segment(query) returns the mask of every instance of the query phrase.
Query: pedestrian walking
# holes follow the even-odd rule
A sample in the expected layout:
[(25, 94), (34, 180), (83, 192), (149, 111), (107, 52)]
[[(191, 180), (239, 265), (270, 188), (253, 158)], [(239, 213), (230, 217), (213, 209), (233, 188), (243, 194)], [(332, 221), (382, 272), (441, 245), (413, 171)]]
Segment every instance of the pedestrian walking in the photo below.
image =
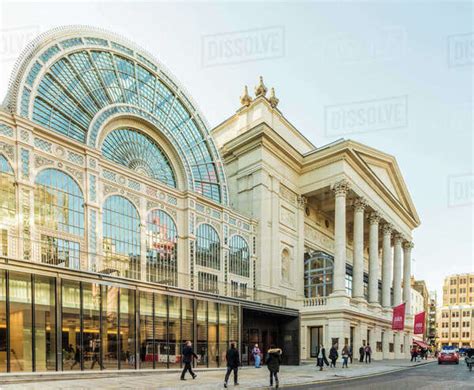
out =
[(371, 363), (371, 357), (372, 351), (369, 343), (367, 343), (367, 346), (365, 348), (365, 363)]
[(77, 364), (79, 364), (80, 366), (81, 358), (81, 351), (80, 346), (76, 346), (76, 350), (74, 356), (74, 361), (72, 365), (71, 366), (71, 371), (75, 366)]
[(193, 350), (191, 341), (186, 341), (185, 347), (184, 347), (182, 352), (183, 358), (184, 367), (181, 374), (181, 380), (185, 380), (185, 375), (188, 370), (193, 379), (195, 379), (197, 375), (192, 371), (192, 365), (193, 359), (197, 359), (198, 357)]
[(323, 345), (321, 343), (320, 346), (318, 348), (316, 356), (317, 356), (317, 366), (320, 367), (320, 371), (322, 371), (324, 366), (325, 365), (329, 366), (329, 363), (326, 356), (326, 351)]
[(364, 362), (365, 349), (365, 345), (364, 345), (359, 348), (359, 362), (362, 363)]
[(348, 346), (346, 345), (345, 345), (342, 350), (342, 353), (341, 353), (343, 361), (342, 368), (348, 368), (349, 350)]
[(261, 364), (261, 351), (258, 346), (258, 344), (255, 344), (254, 348), (252, 350), (252, 354), (254, 359), (255, 367), (255, 368), (259, 368), (261, 367), (260, 362)]
[(416, 362), (417, 358), (417, 350), (416, 346), (412, 346), (411, 353), (411, 358), (410, 362)]
[(318, 349), (317, 352), (317, 366), (319, 366), (321, 371), (323, 370), (323, 366), (326, 365), (327, 365), (328, 367), (329, 363), (326, 356), (326, 351), (323, 345), (321, 344)]
[(273, 378), (275, 381), (275, 387), (278, 388), (279, 384), (278, 374), (281, 362), (282, 349), (277, 348), (272, 344), (267, 352), (267, 357), (266, 359), (267, 367), (270, 372), (270, 387), (274, 386), (273, 385)]
[(233, 371), (234, 377), (234, 385), (238, 385), (238, 368), (240, 365), (240, 360), (239, 353), (235, 347), (235, 343), (231, 343), (230, 348), (226, 353), (227, 369), (225, 376), (224, 385), (226, 389), (229, 377), (232, 371)]
[(336, 368), (336, 362), (338, 358), (337, 345), (338, 344), (334, 344), (330, 350), (329, 354), (329, 358), (331, 362), (330, 367), (332, 367)]
[(92, 344), (91, 348), (92, 354), (92, 363), (90, 369), (93, 369), (96, 363), (98, 363), (98, 364), (103, 371), (105, 369), (100, 359), (100, 350), (98, 340), (94, 340), (96, 339), (92, 340)]
[(353, 348), (352, 343), (349, 347), (349, 356), (350, 362), (352, 365), (353, 361)]

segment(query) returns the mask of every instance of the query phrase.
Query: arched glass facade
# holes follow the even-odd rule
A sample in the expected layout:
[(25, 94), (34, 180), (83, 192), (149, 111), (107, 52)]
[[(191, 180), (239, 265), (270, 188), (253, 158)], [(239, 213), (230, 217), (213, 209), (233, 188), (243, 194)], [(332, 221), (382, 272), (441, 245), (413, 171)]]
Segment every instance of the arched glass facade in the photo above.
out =
[(35, 181), (36, 185), (34, 193), (35, 223), (41, 243), (41, 262), (78, 269), (80, 265), (80, 242), (84, 237), (84, 200), (82, 192), (78, 184), (68, 174), (56, 169), (45, 169), (38, 174)]
[(319, 297), (324, 297), (329, 295), (332, 293), (333, 283), (333, 257), (325, 252), (316, 251), (310, 255), (306, 254), (304, 262), (304, 289), (306, 298)]
[(172, 218), (166, 212), (157, 209), (149, 212), (147, 218), (147, 280), (164, 284), (175, 285), (177, 284), (178, 269), (177, 264), (177, 242), (178, 236), (176, 226)]
[(196, 264), (201, 266), (220, 270), (221, 265), (220, 258), (220, 240), (217, 232), (210, 224), (200, 224), (196, 232)]
[(109, 133), (106, 137), (102, 145), (102, 154), (108, 159), (135, 171), (141, 175), (147, 176), (162, 182), (172, 187), (176, 187), (176, 178), (168, 158), (162, 149), (158, 146), (156, 142), (148, 136), (132, 129), (125, 128), (115, 130)]
[(62, 41), (51, 45), (41, 53), (29, 69), (18, 104), (18, 113), (30, 118), (37, 123), (65, 136), (97, 148), (96, 142), (99, 129), (110, 117), (119, 114), (137, 116), (154, 124), (165, 134), (183, 160), (191, 189), (214, 201), (227, 203), (227, 190), (225, 184), (225, 177), (217, 150), (198, 112), (176, 83), (167, 76), (163, 70), (134, 50), (106, 39), (96, 39), (88, 37), (78, 37), (71, 40)]
[(140, 279), (140, 220), (138, 212), (134, 205), (127, 199), (121, 196), (114, 195), (107, 198), (103, 206), (103, 241), (104, 263), (100, 272), (132, 278)]
[(250, 264), (249, 258), (250, 260), (249, 248), (247, 243), (243, 237), (238, 235), (233, 235), (229, 241), (229, 269), (231, 273), (247, 277), (249, 276)]
[(0, 155), (0, 255), (7, 256), (8, 254), (8, 228), (14, 225), (16, 214), (16, 199), (14, 182), (15, 182), (13, 170), (6, 158), (2, 155)]

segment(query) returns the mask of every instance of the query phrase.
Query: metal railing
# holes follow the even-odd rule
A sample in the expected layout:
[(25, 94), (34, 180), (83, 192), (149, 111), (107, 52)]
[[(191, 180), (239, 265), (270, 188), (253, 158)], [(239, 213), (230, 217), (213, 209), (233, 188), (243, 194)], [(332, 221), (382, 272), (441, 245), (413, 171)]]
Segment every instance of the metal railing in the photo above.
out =
[[(283, 307), (287, 306), (286, 296), (249, 287), (251, 279), (246, 280), (239, 277), (239, 283), (226, 283), (220, 280), (218, 275), (217, 280), (200, 280), (200, 273), (193, 275), (176, 271), (175, 263), (169, 261), (169, 257), (165, 256), (157, 261), (156, 256), (143, 258), (139, 255), (127, 255), (112, 253), (100, 254), (88, 252), (76, 249), (52, 246), (50, 241), (30, 240), (26, 243), (30, 247), (28, 260), (16, 254), (21, 253), (19, 249), (25, 246), (25, 242), (20, 242), (17, 236), (14, 243), (10, 240), (14, 236), (8, 235), (8, 245), (0, 245), (0, 257), (40, 264), (45, 264), (51, 267), (69, 269), (151, 283), (207, 293), (219, 296), (234, 298), (258, 303)], [(207, 270), (200, 268), (207, 276), (215, 271), (211, 269)]]

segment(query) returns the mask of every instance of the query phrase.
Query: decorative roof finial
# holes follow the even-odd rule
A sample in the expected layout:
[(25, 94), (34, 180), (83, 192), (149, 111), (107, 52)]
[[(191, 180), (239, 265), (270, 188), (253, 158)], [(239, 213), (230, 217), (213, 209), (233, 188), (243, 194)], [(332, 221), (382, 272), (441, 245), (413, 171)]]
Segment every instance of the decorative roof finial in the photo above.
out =
[(248, 91), (248, 87), (246, 86), (245, 85), (244, 90), (240, 98), (240, 102), (242, 106), (249, 106), (252, 101), (252, 99), (250, 95), (249, 97)]
[(270, 96), (268, 100), (269, 101), (272, 108), (276, 108), (279, 102), (279, 99), (276, 97), (274, 88), (272, 87), (271, 89)]
[(263, 82), (263, 78), (264, 77), (260, 76), (258, 85), (255, 88), (255, 93), (256, 97), (263, 96), (264, 98), (267, 92), (267, 89)]

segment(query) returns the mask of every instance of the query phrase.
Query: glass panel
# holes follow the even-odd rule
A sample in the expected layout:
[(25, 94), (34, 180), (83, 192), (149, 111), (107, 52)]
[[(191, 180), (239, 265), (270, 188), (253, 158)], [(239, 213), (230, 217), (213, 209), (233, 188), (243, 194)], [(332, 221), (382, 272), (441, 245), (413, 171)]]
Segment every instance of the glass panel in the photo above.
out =
[(183, 348), (186, 341), (194, 341), (194, 302), (191, 298), (181, 298), (182, 310), (182, 342), (179, 347), (179, 351), (178, 351), (180, 359), (179, 360), (181, 363), (181, 353)]
[(226, 367), (226, 352), (230, 345), (228, 338), (229, 334), (229, 306), (224, 304), (219, 304), (219, 363), (221, 367)]
[(135, 369), (135, 295), (135, 291), (123, 288), (120, 288), (120, 340), (121, 360), (120, 369)]
[(173, 285), (177, 285), (177, 230), (173, 219), (165, 212), (161, 210), (153, 210), (147, 214), (147, 280), (164, 284)]
[(118, 310), (118, 287), (110, 286), (103, 286), (102, 322), (102, 336), (103, 356), (103, 364), (105, 368), (118, 369), (118, 342), (117, 337), (118, 329), (118, 316), (117, 318)]
[(80, 236), (84, 236), (84, 201), (82, 192), (77, 183), (67, 174), (61, 171), (54, 169), (45, 169), (38, 174), (36, 178), (36, 184), (34, 193), (35, 201), (35, 225), (56, 231), (63, 232)]
[(208, 302), (208, 343), (209, 367), (217, 367), (219, 358), (217, 340), (218, 342), (218, 303), (214, 302)]
[[(305, 284), (304, 289), (305, 293), (305, 297), (310, 298), (308, 297), (328, 296), (332, 291), (333, 257), (324, 252), (316, 251), (312, 256), (306, 255), (305, 262), (304, 280)], [(348, 290), (352, 288), (347, 279), (346, 282), (346, 287)]]
[[(6, 226), (12, 226), (15, 224), (16, 216), (16, 201), (13, 170), (4, 156), (0, 154), (0, 222)], [(0, 256), (8, 256), (8, 229), (0, 229)]]
[(35, 279), (35, 367), (36, 371), (56, 371), (56, 316), (55, 289), (56, 285), (55, 278), (37, 275)]
[(155, 366), (157, 368), (167, 368), (168, 358), (166, 350), (167, 348), (167, 296), (160, 294), (155, 294), (155, 343), (156, 341), (155, 358), (156, 361)]
[(103, 208), (103, 241), (104, 257), (105, 263), (99, 272), (122, 276), (135, 279), (139, 279), (140, 275), (140, 221), (138, 213), (134, 205), (127, 199), (120, 196), (110, 196), (105, 202)]
[(181, 307), (180, 298), (175, 296), (168, 296), (168, 302), (169, 318), (168, 325), (169, 329), (168, 330), (169, 338), (168, 342), (169, 364), (170, 367), (180, 367), (180, 362), (178, 356), (180, 354), (181, 344)]
[(45, 235), (41, 235), (41, 262), (59, 266), (63, 266), (67, 268), (80, 269), (80, 244), (77, 242), (49, 236)]
[(153, 326), (153, 294), (148, 292), (140, 292), (140, 363), (140, 368), (153, 368), (153, 351), (154, 347)]
[(69, 370), (73, 369), (77, 370), (81, 370), (81, 357), (80, 334), (80, 283), (75, 281), (62, 280), (62, 342), (63, 370)]
[(196, 234), (196, 263), (201, 266), (208, 267), (220, 270), (220, 240), (218, 235), (215, 229), (211, 226), (207, 224), (201, 224), (198, 228)]
[(116, 129), (108, 134), (102, 144), (102, 152), (105, 158), (135, 171), (141, 176), (146, 176), (162, 182), (172, 187), (176, 187), (176, 178), (170, 162), (166, 154), (152, 138), (134, 129), (124, 129)]
[(100, 285), (98, 284), (82, 283), (83, 303), (83, 349), (84, 369), (98, 369), (102, 366), (100, 346), (100, 303), (101, 298)]
[(249, 277), (249, 248), (246, 242), (243, 237), (236, 235), (230, 239), (229, 246), (229, 268), (230, 272), (239, 275)]
[(32, 371), (32, 328), (31, 275), (23, 273), (10, 272), (9, 286), (10, 312), (10, 356), (10, 365), (12, 373), (17, 371), (27, 372)]
[(7, 334), (6, 311), (6, 273), (4, 270), (0, 270), (0, 372), (6, 372), (7, 368)]
[(197, 352), (196, 352), (199, 357), (198, 366), (202, 366), (206, 367), (208, 363), (208, 352), (207, 339), (208, 335), (207, 328), (207, 301), (203, 301), (197, 300), (197, 311), (196, 315), (197, 323)]

